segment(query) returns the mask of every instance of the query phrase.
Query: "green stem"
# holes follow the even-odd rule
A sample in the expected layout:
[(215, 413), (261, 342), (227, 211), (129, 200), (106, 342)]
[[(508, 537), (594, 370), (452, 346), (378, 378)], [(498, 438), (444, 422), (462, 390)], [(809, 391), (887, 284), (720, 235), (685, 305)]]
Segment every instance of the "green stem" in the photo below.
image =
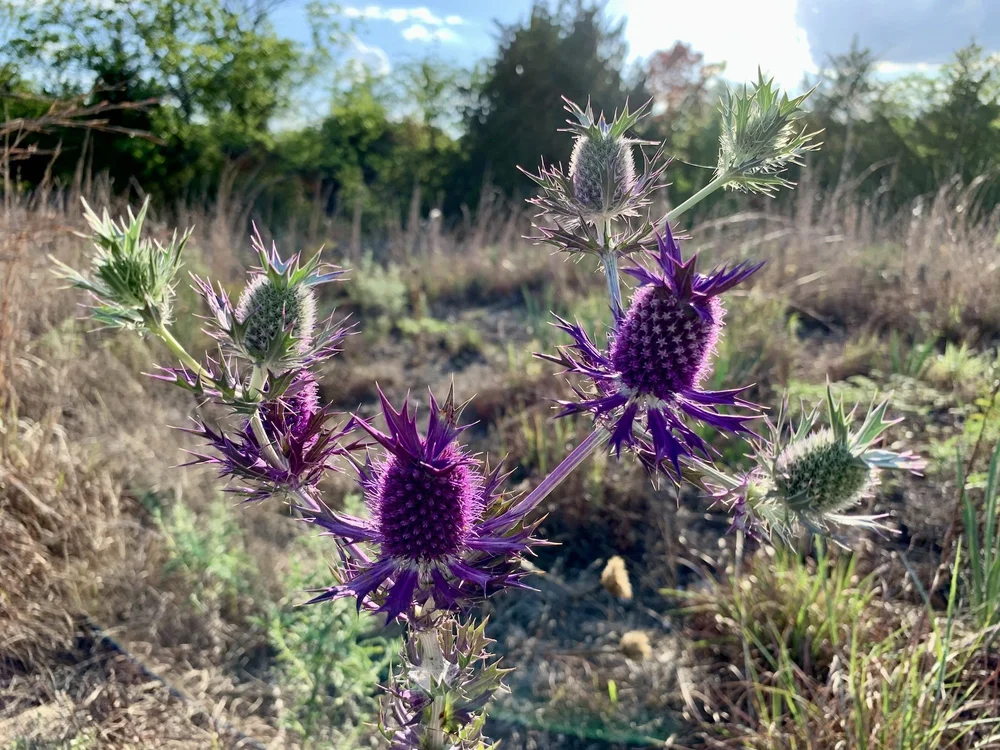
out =
[(160, 324), (153, 328), (152, 332), (160, 338), (170, 350), (181, 362), (185, 366), (201, 378), (206, 381), (210, 379), (209, 373), (187, 352), (183, 346), (170, 332), (164, 325)]
[(747, 625), (747, 615), (742, 586), (742, 575), (745, 539), (744, 529), (737, 529), (734, 562), (734, 600), (739, 611), (740, 627), (740, 632), (744, 661), (744, 678), (754, 684), (756, 677), (748, 640)]
[(724, 187), (732, 178), (733, 175), (727, 172), (714, 179), (688, 199), (667, 213), (666, 217), (667, 221), (672, 221), (676, 219), (684, 213), (699, 203), (705, 198), (720, 188)]
[(604, 232), (604, 243), (605, 249), (601, 257), (612, 309), (616, 319), (622, 314), (623, 310), (618, 265), (618, 258), (612, 243), (612, 223), (610, 219), (606, 224)]
[[(267, 461), (275, 468), (282, 469), (287, 468), (285, 461), (276, 451), (265, 429), (261, 416), (261, 409), (259, 405), (251, 416), (250, 423), (251, 427), (257, 441), (263, 450)], [(260, 400), (265, 379), (265, 374), (262, 368), (254, 366), (247, 395), (254, 400)]]
[[(430, 630), (419, 631), (414, 634), (420, 646), (422, 665), (430, 675), (436, 676), (444, 673), (445, 661), (439, 642), (435, 624)], [(439, 695), (434, 697), (429, 712), (427, 730), (427, 741), (429, 750), (444, 750), (445, 742), (445, 736), (441, 718), (445, 707), (444, 696)]]

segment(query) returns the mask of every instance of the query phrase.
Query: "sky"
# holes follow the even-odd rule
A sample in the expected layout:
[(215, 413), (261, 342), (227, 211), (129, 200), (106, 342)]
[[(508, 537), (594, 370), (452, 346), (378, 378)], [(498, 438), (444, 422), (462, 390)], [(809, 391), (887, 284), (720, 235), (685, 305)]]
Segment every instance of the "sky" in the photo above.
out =
[[(680, 40), (688, 42), (710, 62), (726, 61), (726, 77), (738, 82), (755, 77), (758, 66), (792, 91), (799, 88), (805, 74), (814, 72), (830, 55), (846, 51), (856, 35), (861, 45), (873, 48), (887, 74), (933, 68), (974, 38), (991, 52), (1000, 51), (1000, 0), (607, 0), (607, 12), (612, 18), (624, 19), (631, 59), (643, 58)], [(432, 54), (457, 63), (470, 66), (494, 52), (497, 35), (496, 21), (510, 23), (527, 18), (533, 0), (397, 0), (385, 3), (341, 1), (340, 18), (354, 26), (351, 54), (380, 72), (389, 73), (396, 62)], [(275, 22), (280, 32), (306, 41), (308, 35), (305, 10), (306, 0), (289, 0), (275, 10)]]

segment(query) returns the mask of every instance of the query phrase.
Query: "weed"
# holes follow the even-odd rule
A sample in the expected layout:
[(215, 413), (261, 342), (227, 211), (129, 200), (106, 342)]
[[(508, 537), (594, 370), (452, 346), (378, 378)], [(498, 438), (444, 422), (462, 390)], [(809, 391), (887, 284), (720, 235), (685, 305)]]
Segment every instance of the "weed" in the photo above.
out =
[(353, 270), (350, 278), (346, 283), (346, 293), (351, 304), (364, 320), (366, 327), (372, 322), (377, 323), (380, 329), (386, 330), (402, 316), (408, 306), (409, 290), (400, 267), (392, 263), (385, 265), (376, 262), (370, 254), (366, 254)]
[(195, 513), (182, 502), (176, 502), (166, 514), (156, 511), (157, 522), (164, 536), (168, 558), (164, 567), (166, 574), (181, 574), (190, 588), (192, 601), (198, 609), (207, 612), (221, 611), (231, 613), (237, 610), (240, 598), (249, 594), (249, 582), (255, 575), (255, 565), (245, 549), (242, 533), (229, 506), (219, 501), (210, 507), (206, 517)]
[(970, 496), (963, 475), (963, 465), (960, 458), (956, 461), (958, 468), (958, 485), (961, 489), (963, 518), (964, 546), (968, 549), (965, 582), (965, 594), (969, 601), (969, 608), (976, 622), (980, 627), (985, 628), (1000, 624), (1000, 443), (998, 443), (991, 460), (987, 476), (981, 514), (977, 513), (976, 504)]
[(371, 731), (367, 725), (374, 723), (379, 683), (386, 677), (392, 655), (398, 651), (398, 643), (384, 635), (375, 619), (357, 612), (351, 602), (340, 600), (321, 607), (301, 607), (294, 604), (303, 600), (303, 591), (329, 585), (329, 576), (317, 562), (322, 559), (323, 539), (303, 536), (289, 552), (293, 562), (286, 582), (289, 594), (279, 602), (270, 605), (260, 622), (277, 657), (276, 678), (287, 706), (281, 722), (302, 738), (308, 748), (357, 748)]
[(985, 748), (1000, 740), (1000, 718), (990, 705), (981, 653), (989, 631), (963, 628), (957, 598), (958, 561), (943, 619), (927, 605), (924, 616), (879, 602), (874, 574), (859, 578), (853, 558), (833, 560), (818, 546), (814, 570), (805, 559), (789, 552), (775, 553), (773, 561), (756, 557), (747, 578), (714, 583), (708, 593), (681, 593), (691, 604), (684, 612), (696, 622), (694, 637), (701, 639), (701, 647), (731, 663), (742, 663), (738, 644), (747, 644), (744, 679), (735, 681), (721, 673), (716, 700), (705, 706), (715, 718), (706, 724), (711, 734), (740, 738), (743, 748), (837, 747), (924, 750), (941, 747)]

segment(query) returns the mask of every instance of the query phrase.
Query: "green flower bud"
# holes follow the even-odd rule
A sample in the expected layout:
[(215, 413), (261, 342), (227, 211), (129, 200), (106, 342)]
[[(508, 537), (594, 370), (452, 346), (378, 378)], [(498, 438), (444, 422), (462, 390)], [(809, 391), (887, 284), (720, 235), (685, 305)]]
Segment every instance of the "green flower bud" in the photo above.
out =
[(143, 330), (154, 330), (170, 324), (174, 294), (174, 279), (181, 265), (181, 253), (190, 236), (190, 230), (178, 239), (176, 233), (167, 247), (142, 236), (142, 228), (149, 204), (147, 199), (136, 216), (129, 208), (128, 220), (112, 221), (106, 208), (99, 217), (84, 200), (84, 215), (92, 231), (92, 235), (82, 235), (92, 240), (96, 251), (92, 259), (92, 271), (89, 277), (52, 258), (57, 274), (69, 281), (73, 287), (88, 291), (96, 302), (91, 313), (94, 319), (109, 326)]
[(790, 509), (799, 512), (808, 512), (821, 514), (838, 513), (856, 504), (872, 486), (872, 470), (864, 460), (853, 453), (846, 441), (837, 440), (831, 429), (823, 429), (787, 446), (777, 458), (774, 482), (776, 491)]
[(589, 215), (611, 217), (635, 191), (637, 178), (631, 140), (612, 133), (602, 117), (596, 127), (577, 137), (571, 157), (569, 173), (572, 180), (574, 195), (578, 203)]
[(302, 353), (308, 349), (315, 329), (316, 307), (314, 295), (310, 288), (303, 284), (286, 285), (283, 278), (273, 275), (258, 275), (252, 279), (241, 295), (235, 313), (237, 322), (242, 330), (242, 342), (245, 353), (260, 364), (277, 361), (292, 353)]
[(813, 140), (818, 132), (808, 133), (798, 127), (806, 112), (801, 106), (811, 91), (793, 99), (782, 93), (773, 84), (773, 79), (766, 80), (761, 73), (749, 92), (745, 86), (741, 93), (730, 92), (722, 110), (723, 118), (718, 164), (716, 174), (727, 177), (726, 187), (758, 193), (771, 194), (778, 188), (792, 186), (782, 175), (790, 164), (802, 164), (803, 155), (821, 145)]
[(766, 420), (767, 435), (755, 441), (753, 456), (756, 466), (747, 473), (731, 476), (707, 462), (694, 459), (689, 460), (702, 475), (707, 486), (717, 498), (728, 502), (733, 514), (733, 527), (755, 536), (777, 536), (788, 541), (798, 526), (813, 533), (827, 535), (843, 543), (833, 532), (833, 527), (850, 527), (885, 531), (884, 515), (844, 514), (873, 491), (881, 470), (905, 470), (919, 475), (927, 462), (908, 451), (899, 452), (874, 447), (888, 428), (899, 421), (885, 418), (889, 400), (871, 405), (860, 425), (853, 429), (855, 411), (845, 412), (843, 399), (836, 399), (828, 384), (826, 398), (827, 425), (816, 429), (820, 418), (820, 407), (805, 413), (796, 425), (789, 420), (787, 402), (783, 402), (774, 421)]

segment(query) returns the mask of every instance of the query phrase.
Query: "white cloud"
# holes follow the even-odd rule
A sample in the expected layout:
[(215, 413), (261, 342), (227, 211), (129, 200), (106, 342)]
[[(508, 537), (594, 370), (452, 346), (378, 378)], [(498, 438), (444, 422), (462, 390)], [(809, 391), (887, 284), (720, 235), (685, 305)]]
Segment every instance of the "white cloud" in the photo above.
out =
[(424, 26), (420, 24), (415, 24), (403, 30), (402, 33), (403, 38), (409, 41), (428, 41), (431, 37), (430, 31)]
[(442, 18), (425, 6), (409, 7), (405, 8), (401, 7), (386, 8), (378, 5), (369, 5), (363, 8), (352, 6), (347, 6), (341, 9), (341, 14), (350, 19), (377, 21), (387, 21), (398, 24), (413, 22), (411, 29), (420, 26), (440, 27), (446, 25), (462, 25), (465, 21), (460, 15), (452, 15)]
[(432, 30), (421, 24), (415, 24), (408, 27), (402, 31), (402, 37), (408, 41), (430, 42), (435, 41), (447, 43), (457, 41), (458, 37), (453, 31), (447, 28), (440, 28)]
[(351, 65), (361, 71), (366, 70), (375, 75), (383, 76), (388, 74), (391, 69), (388, 54), (380, 47), (366, 44), (357, 37), (352, 35), (350, 40), (353, 51), (350, 61)]
[(727, 62), (725, 77), (735, 81), (748, 81), (756, 78), (758, 65), (781, 85), (789, 89), (799, 89), (804, 73), (816, 71), (805, 31), (799, 27), (796, 17), (796, 0), (770, 0), (766, 5), (742, 0), (713, 0), (709, 2), (665, 2), (661, 0), (610, 0), (607, 11), (614, 17), (624, 17), (626, 21), (626, 36), (633, 57), (646, 57), (655, 51), (669, 48), (678, 40), (690, 43), (695, 50), (704, 53), (706, 62)]

